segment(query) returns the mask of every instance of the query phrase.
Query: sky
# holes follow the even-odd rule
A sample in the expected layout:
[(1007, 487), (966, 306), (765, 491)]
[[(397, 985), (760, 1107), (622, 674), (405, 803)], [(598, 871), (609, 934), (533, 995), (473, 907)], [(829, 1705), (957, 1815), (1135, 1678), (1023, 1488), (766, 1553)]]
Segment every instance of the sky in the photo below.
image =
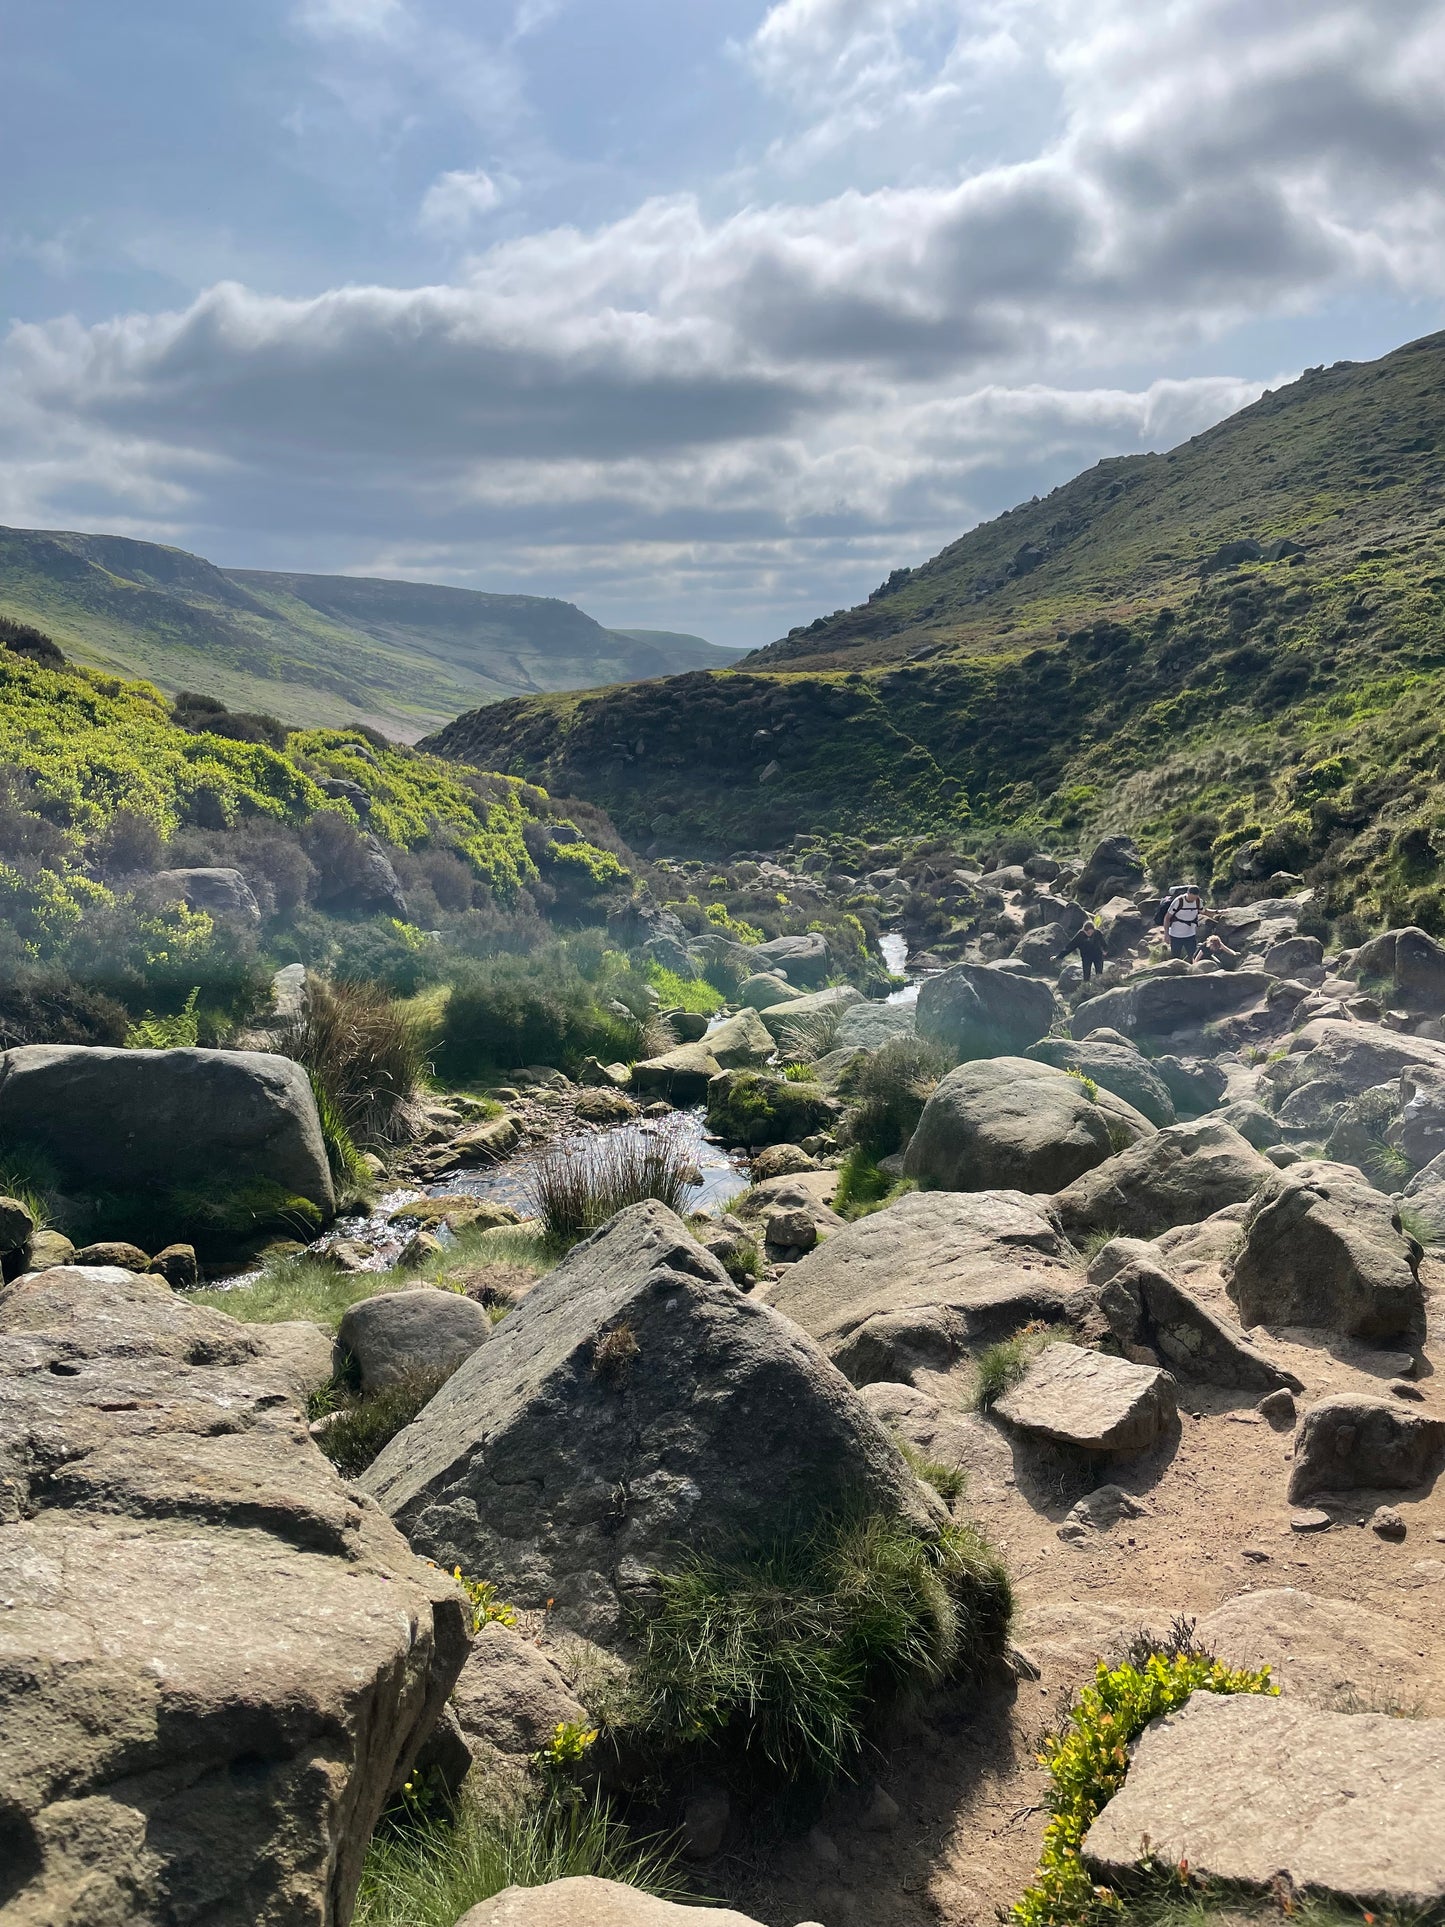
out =
[(390, 575), (570, 598), (608, 624), (676, 628), (750, 646), (862, 598), (890, 572), (1104, 457), (1173, 445), (1313, 364), (1372, 357), (1445, 323), (1445, 0), (381, 0), (0, 0), (0, 181), (0, 523), (122, 532), (190, 548), (224, 565)]

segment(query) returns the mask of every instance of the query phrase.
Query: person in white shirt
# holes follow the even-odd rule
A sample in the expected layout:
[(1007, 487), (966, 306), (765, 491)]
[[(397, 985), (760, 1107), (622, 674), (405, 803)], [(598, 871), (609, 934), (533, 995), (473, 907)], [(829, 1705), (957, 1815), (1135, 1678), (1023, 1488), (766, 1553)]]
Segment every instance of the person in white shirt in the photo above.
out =
[(1165, 906), (1161, 921), (1173, 957), (1193, 962), (1200, 939), (1200, 922), (1203, 910), (1202, 894), (1195, 885), (1186, 885), (1171, 897)]

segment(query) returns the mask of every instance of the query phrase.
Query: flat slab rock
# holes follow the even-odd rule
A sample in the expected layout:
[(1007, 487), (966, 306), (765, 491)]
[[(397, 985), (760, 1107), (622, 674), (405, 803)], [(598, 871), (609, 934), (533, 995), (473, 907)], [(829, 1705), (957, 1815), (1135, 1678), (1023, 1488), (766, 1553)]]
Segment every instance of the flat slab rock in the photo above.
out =
[(1034, 1360), (1023, 1380), (995, 1404), (994, 1411), (1016, 1429), (1051, 1441), (1091, 1451), (1123, 1454), (1148, 1450), (1177, 1418), (1175, 1383), (1170, 1373), (1064, 1343), (1048, 1345)]
[(1122, 1790), (1105, 1806), (1083, 1842), (1087, 1864), (1106, 1878), (1123, 1874), (1147, 1855), (1165, 1866), (1187, 1861), (1192, 1877), (1266, 1891), (1283, 1875), (1295, 1890), (1376, 1907), (1424, 1908), (1445, 1900), (1445, 1721), (1323, 1711), (1291, 1699), (1200, 1692), (1178, 1713), (1155, 1722), (1141, 1738)]
[(1391, 1702), (1413, 1709), (1423, 1698), (1425, 1712), (1435, 1712), (1445, 1701), (1445, 1676), (1426, 1636), (1407, 1624), (1350, 1601), (1283, 1587), (1238, 1594), (1200, 1620), (1195, 1633), (1201, 1646), (1232, 1666), (1248, 1669), (1270, 1665), (1273, 1682), (1292, 1700), (1303, 1700), (1328, 1710), (1345, 1711), (1363, 1702), (1382, 1710)]
[[(660, 1900), (629, 1886), (587, 1876), (561, 1880), (538, 1887), (512, 1887), (466, 1912), (456, 1927), (689, 1927), (758, 1927), (758, 1923), (731, 1910), (702, 1909)], [(802, 1927), (816, 1927), (816, 1923), (802, 1923)]]

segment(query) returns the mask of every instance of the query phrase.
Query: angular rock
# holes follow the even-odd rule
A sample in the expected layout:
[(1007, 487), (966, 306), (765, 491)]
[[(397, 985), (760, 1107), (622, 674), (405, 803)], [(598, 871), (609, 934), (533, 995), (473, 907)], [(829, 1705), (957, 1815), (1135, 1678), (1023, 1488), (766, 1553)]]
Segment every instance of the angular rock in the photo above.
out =
[(200, 1274), (195, 1247), (185, 1243), (176, 1243), (163, 1248), (150, 1261), (150, 1271), (162, 1277), (172, 1289), (185, 1291), (196, 1288), (200, 1282)]
[(57, 1266), (73, 1264), (75, 1249), (73, 1242), (55, 1229), (42, 1229), (34, 1233), (25, 1252), (24, 1265), (27, 1270), (36, 1272)]
[(1323, 945), (1317, 937), (1295, 935), (1278, 941), (1267, 948), (1262, 959), (1262, 967), (1267, 974), (1282, 979), (1296, 978), (1303, 971), (1317, 971), (1323, 967)]
[(1086, 1835), (1083, 1851), (1088, 1866), (1107, 1881), (1124, 1876), (1147, 1856), (1169, 1868), (1187, 1862), (1191, 1879), (1263, 1892), (1276, 1890), (1282, 1876), (1292, 1892), (1329, 1897), (1369, 1908), (1426, 1908), (1445, 1900), (1445, 1721), (1325, 1712), (1288, 1698), (1196, 1692), (1181, 1711), (1154, 1722), (1139, 1741), (1124, 1786), (1105, 1806)]
[(429, 1286), (378, 1294), (350, 1305), (342, 1316), (337, 1337), (338, 1350), (354, 1360), (362, 1391), (369, 1394), (417, 1375), (453, 1371), (492, 1335), (493, 1326), (483, 1306), (457, 1293)]
[(259, 1182), (307, 1201), (329, 1217), (336, 1209), (331, 1174), (311, 1086), (303, 1066), (288, 1057), (258, 1052), (180, 1049), (156, 1051), (34, 1044), (0, 1054), (0, 1138), (21, 1142), (56, 1166), (62, 1184), (100, 1185), (109, 1191), (143, 1191), (200, 1186), (241, 1192)]
[(1445, 1009), (1445, 947), (1417, 926), (1388, 931), (1367, 941), (1355, 954), (1347, 973), (1363, 985), (1379, 985), (1392, 1004), (1402, 1004), (1413, 1009), (1439, 1012)]
[(1445, 1463), (1445, 1422), (1385, 1398), (1346, 1394), (1326, 1398), (1307, 1408), (1297, 1430), (1288, 1493), (1293, 1504), (1319, 1493), (1367, 1489), (1409, 1489), (1430, 1483)]
[(509, 1113), (471, 1127), (454, 1138), (451, 1149), (463, 1160), (478, 1160), (489, 1163), (498, 1161), (515, 1149), (521, 1138), (521, 1128), (518, 1119)]
[(1251, 1145), (1262, 1152), (1279, 1143), (1283, 1134), (1283, 1128), (1279, 1120), (1263, 1106), (1252, 1100), (1242, 1099), (1225, 1106), (1219, 1113), (1219, 1121), (1237, 1131)]
[(1227, 1089), (1227, 1078), (1219, 1064), (1210, 1059), (1162, 1054), (1149, 1060), (1152, 1068), (1166, 1085), (1181, 1121), (1212, 1110), (1223, 1100)]
[(1156, 1246), (1149, 1254), (1131, 1253), (1112, 1272), (1100, 1292), (1100, 1306), (1115, 1338), (1126, 1347), (1141, 1347), (1153, 1353), (1181, 1379), (1260, 1392), (1301, 1389), (1300, 1381), (1271, 1363), (1236, 1330), (1214, 1315), (1168, 1271)]
[(0, 1196), (0, 1256), (6, 1256), (25, 1250), (36, 1230), (36, 1221), (30, 1209), (20, 1200), (7, 1196)]
[(1052, 988), (1031, 977), (989, 965), (959, 963), (924, 981), (920, 987), (915, 1019), (918, 1034), (941, 1045), (962, 1061), (1027, 1050), (1048, 1032), (1060, 1008)]
[(772, 1056), (775, 1048), (773, 1037), (755, 1011), (747, 1007), (708, 1033), (705, 1047), (721, 1068), (728, 1069), (755, 1067), (766, 1064)]
[(480, 1628), (448, 1703), (474, 1756), (487, 1764), (490, 1755), (521, 1765), (553, 1736), (557, 1724), (588, 1724), (586, 1711), (552, 1660), (515, 1629), (493, 1620)]
[(1229, 1126), (1207, 1118), (1161, 1130), (1095, 1168), (1058, 1193), (1054, 1202), (1067, 1235), (1077, 1240), (1100, 1230), (1149, 1239), (1174, 1226), (1196, 1223), (1229, 1205), (1244, 1202), (1277, 1176), (1275, 1169)]
[(774, 1209), (803, 1209), (812, 1217), (816, 1232), (830, 1236), (844, 1229), (845, 1220), (831, 1208), (838, 1181), (837, 1171), (824, 1169), (816, 1172), (801, 1172), (757, 1181), (737, 1202), (735, 1209), (738, 1220), (758, 1233)]
[(574, 1114), (581, 1121), (591, 1123), (615, 1123), (624, 1121), (637, 1115), (637, 1105), (619, 1089), (606, 1087), (592, 1087), (580, 1091), (574, 1104)]
[(1177, 1032), (1196, 1032), (1209, 1022), (1237, 1011), (1263, 997), (1275, 980), (1261, 971), (1242, 970), (1138, 976), (1126, 984), (1102, 992), (1076, 1007), (1070, 1024), (1075, 1037), (1081, 1039), (1105, 1026), (1130, 1036), (1165, 1036)]
[[(1425, 1038), (1409, 1036), (1371, 1024), (1319, 1018), (1306, 1024), (1292, 1037), (1286, 1057), (1264, 1066), (1259, 1088), (1284, 1119), (1286, 1099), (1306, 1084), (1323, 1084), (1332, 1102), (1339, 1102), (1398, 1077), (1402, 1071), (1417, 1066), (1445, 1068), (1445, 1045)], [(1311, 1121), (1300, 1119), (1307, 1128), (1314, 1128)]]
[[(543, 1278), (359, 1480), (406, 1532), (414, 1548), (443, 1566), (486, 1575), (517, 1605), (537, 1607), (554, 1598), (559, 1621), (605, 1645), (626, 1641), (629, 1609), (646, 1602), (650, 1572), (676, 1558), (680, 1547), (714, 1546), (724, 1554), (850, 1503), (925, 1520), (930, 1504), (886, 1432), (807, 1337), (770, 1308), (742, 1294), (671, 1213), (653, 1201), (626, 1209)], [(602, 1368), (598, 1348), (624, 1326), (631, 1341), (625, 1364)]]
[(643, 1095), (662, 1094), (679, 1102), (690, 1103), (705, 1097), (709, 1080), (720, 1072), (721, 1068), (705, 1042), (680, 1046), (657, 1057), (633, 1064), (632, 1083), (634, 1090)]
[(1112, 1093), (1100, 1089), (1092, 1099), (1079, 1078), (1024, 1057), (998, 1057), (963, 1064), (943, 1078), (928, 1099), (905, 1155), (904, 1172), (931, 1189), (966, 1191), (1011, 1187), (1027, 1191), (1055, 1191), (1097, 1166), (1122, 1147), (1154, 1133), (1148, 1121)]
[(230, 918), (255, 927), (261, 923), (261, 911), (255, 896), (243, 873), (233, 867), (176, 869), (156, 873), (146, 881), (145, 893), (153, 902), (165, 904), (183, 903), (191, 909)]
[(956, 1401), (945, 1402), (920, 1388), (897, 1381), (881, 1380), (860, 1387), (860, 1397), (908, 1447), (925, 1458), (966, 1474), (966, 1504), (969, 1512), (1006, 1500), (1014, 1480), (1013, 1454), (1001, 1431), (979, 1412), (962, 1409)]
[(838, 1230), (761, 1294), (811, 1336), (855, 1385), (885, 1379), (908, 1381), (919, 1367), (945, 1371), (975, 1348), (1009, 1335), (1031, 1320), (1061, 1321), (1087, 1294), (1060, 1232), (1036, 1201), (1015, 1190), (969, 1193), (911, 1193), (894, 1205)]
[(1092, 904), (1104, 896), (1121, 892), (1131, 894), (1141, 889), (1145, 879), (1143, 860), (1132, 837), (1112, 834), (1095, 845), (1086, 862), (1077, 884), (1077, 894), (1083, 902)]
[(802, 1252), (813, 1249), (818, 1241), (817, 1227), (811, 1214), (805, 1207), (787, 1207), (771, 1210), (764, 1219), (764, 1233), (767, 1246), (771, 1249)]
[(1409, 1626), (1349, 1600), (1329, 1598), (1288, 1587), (1239, 1594), (1199, 1620), (1195, 1635), (1202, 1646), (1234, 1668), (1270, 1666), (1274, 1682), (1289, 1695), (1326, 1708), (1346, 1709), (1360, 1701), (1413, 1703), (1418, 1697), (1423, 1676), (1440, 1670), (1423, 1664)]
[(314, 1361), (271, 1332), (178, 1299), (163, 1281), (105, 1268), (58, 1268), (21, 1278), (0, 1290), (0, 1648), (0, 1904), (8, 1919), (152, 1927), (158, 1922), (341, 1922), (349, 1916), (368, 1836), (392, 1787), (434, 1722), (468, 1651), (465, 1603), (449, 1581), (410, 1555), (396, 1531), (348, 1486), (308, 1440), (299, 1404)]
[(93, 1243), (75, 1250), (72, 1262), (80, 1267), (114, 1267), (138, 1273), (149, 1271), (151, 1261), (148, 1255), (133, 1243), (112, 1240)]
[[(756, 1922), (731, 1910), (703, 1909), (656, 1899), (631, 1886), (587, 1876), (564, 1879), (536, 1887), (511, 1887), (467, 1912), (456, 1927), (705, 1927), (759, 1927)], [(816, 1927), (816, 1923), (801, 1923), (799, 1927)]]
[(1405, 1155), (1412, 1166), (1422, 1169), (1445, 1151), (1445, 1066), (1410, 1066), (1401, 1072), (1397, 1095), (1399, 1114), (1387, 1131), (1387, 1141)]
[(1076, 1070), (1142, 1114), (1157, 1129), (1176, 1123), (1176, 1110), (1168, 1085), (1146, 1058), (1123, 1037), (1114, 1040), (1096, 1032), (1082, 1041), (1047, 1037), (1024, 1053), (1033, 1060), (1065, 1070)]
[(831, 965), (831, 951), (826, 937), (818, 931), (800, 935), (780, 937), (753, 947), (753, 953), (763, 969), (780, 969), (792, 983), (818, 988), (825, 984)]
[(1397, 1208), (1352, 1167), (1312, 1160), (1274, 1174), (1255, 1200), (1245, 1219), (1243, 1242), (1226, 1267), (1226, 1284), (1246, 1325), (1311, 1327), (1372, 1341), (1401, 1338), (1416, 1342), (1424, 1337), (1424, 1297), (1419, 1278), (1420, 1246), (1403, 1232)]
[(994, 1404), (994, 1413), (1025, 1434), (1091, 1452), (1129, 1455), (1147, 1450), (1165, 1434), (1177, 1417), (1174, 1379), (1166, 1372), (1062, 1342), (1045, 1346), (1031, 1362), (1023, 1380)]

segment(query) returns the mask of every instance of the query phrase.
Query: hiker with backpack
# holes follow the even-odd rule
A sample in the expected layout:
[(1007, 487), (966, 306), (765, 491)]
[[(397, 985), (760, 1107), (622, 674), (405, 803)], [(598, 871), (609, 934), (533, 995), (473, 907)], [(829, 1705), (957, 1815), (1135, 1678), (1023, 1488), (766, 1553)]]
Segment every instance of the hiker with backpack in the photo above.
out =
[(1057, 959), (1060, 964), (1071, 952), (1078, 951), (1083, 973), (1083, 984), (1088, 985), (1091, 975), (1102, 974), (1105, 957), (1105, 937), (1096, 920), (1084, 924), (1073, 940), (1062, 948)]
[(1171, 956), (1193, 962), (1200, 940), (1200, 924), (1204, 906), (1202, 894), (1194, 884), (1186, 884), (1170, 895), (1163, 905), (1159, 919), (1170, 948)]

